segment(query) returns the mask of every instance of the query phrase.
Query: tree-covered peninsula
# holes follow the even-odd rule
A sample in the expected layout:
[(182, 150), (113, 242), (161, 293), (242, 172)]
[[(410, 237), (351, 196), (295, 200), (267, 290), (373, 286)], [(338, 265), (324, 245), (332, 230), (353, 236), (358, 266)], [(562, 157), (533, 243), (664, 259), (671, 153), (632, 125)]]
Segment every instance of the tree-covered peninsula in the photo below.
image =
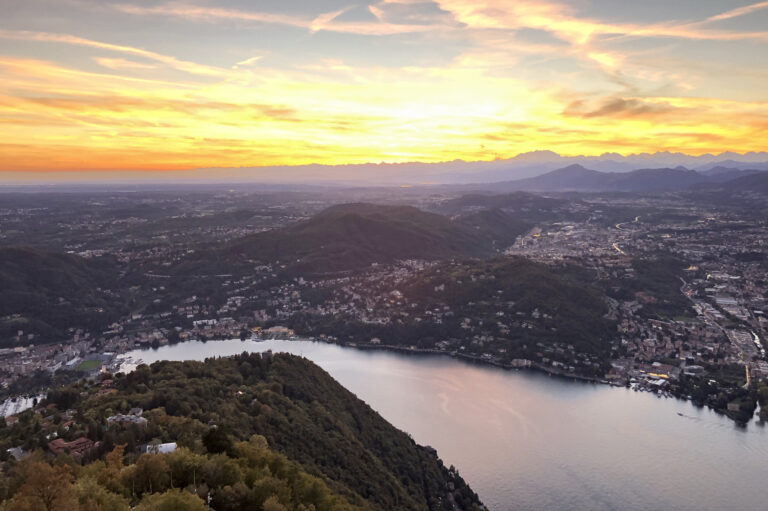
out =
[(446, 468), (431, 448), (420, 446), (309, 361), (292, 355), (244, 354), (231, 358), (210, 359), (203, 362), (162, 362), (96, 381), (82, 381), (52, 393), (37, 406), (0, 425), (0, 441), (4, 458), (0, 489), (3, 511), (38, 510), (146, 510), (206, 509), (207, 505), (219, 511), (252, 510), (472, 510), (485, 509), (454, 468)]

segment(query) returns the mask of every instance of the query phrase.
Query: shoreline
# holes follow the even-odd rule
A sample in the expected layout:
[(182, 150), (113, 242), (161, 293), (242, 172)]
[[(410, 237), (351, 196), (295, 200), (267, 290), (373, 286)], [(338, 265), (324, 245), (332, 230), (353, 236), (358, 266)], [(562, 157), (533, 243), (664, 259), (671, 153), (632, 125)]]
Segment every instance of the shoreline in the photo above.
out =
[[(606, 380), (577, 374), (563, 372), (556, 369), (547, 367), (542, 364), (531, 361), (529, 365), (518, 366), (485, 359), (480, 356), (439, 350), (420, 348), (415, 348), (393, 345), (379, 345), (333, 342), (310, 337), (295, 336), (288, 338), (277, 337), (257, 338), (252, 337), (246, 340), (261, 342), (272, 340), (281, 340), (289, 342), (298, 341), (304, 341), (337, 346), (344, 348), (357, 349), (364, 351), (386, 351), (415, 354), (430, 355), (439, 355), (485, 365), (488, 365), (502, 369), (509, 370), (532, 369), (552, 376), (579, 381), (586, 383), (603, 384), (615, 387), (627, 387)], [(121, 366), (130, 361), (139, 365), (146, 362), (133, 359), (122, 359)], [(230, 339), (216, 339), (204, 341), (211, 342), (234, 340), (243, 340), (232, 338)], [(187, 342), (204, 342), (199, 339), (190, 339), (176, 344)], [(120, 357), (125, 353), (118, 353), (116, 359)], [(145, 348), (152, 351), (156, 348)]]
[[(507, 370), (513, 370), (532, 369), (553, 376), (581, 381), (586, 383), (603, 384), (618, 387), (625, 387), (625, 386), (612, 383), (606, 380), (572, 373), (563, 372), (553, 368), (549, 368), (539, 363), (528, 361), (531, 364), (518, 366), (485, 359), (479, 356), (461, 353), (454, 351), (447, 351), (418, 348), (414, 348), (392, 345), (363, 345), (352, 343), (337, 343), (315, 339), (314, 342), (319, 342), (327, 344), (332, 344), (348, 348), (356, 348), (364, 351), (369, 350), (391, 351), (405, 353), (422, 354), (441, 355), (472, 362), (487, 365)], [(311, 340), (309, 339), (299, 339), (302, 340)]]
[[(628, 382), (623, 384), (599, 378), (565, 372), (530, 360), (525, 359), (525, 364), (517, 365), (490, 360), (478, 355), (467, 354), (456, 351), (448, 351), (383, 344), (377, 345), (336, 342), (309, 337), (293, 336), (286, 338), (279, 336), (264, 338), (258, 338), (252, 337), (246, 340), (261, 342), (270, 340), (297, 341), (308, 341), (364, 351), (386, 351), (406, 354), (447, 356), (451, 358), (480, 365), (486, 365), (505, 370), (531, 370), (548, 376), (576, 382), (605, 385), (611, 387), (631, 389), (635, 391), (648, 392), (655, 395), (659, 398), (675, 398), (701, 408), (707, 408), (712, 411), (727, 418), (740, 427), (746, 427), (748, 423), (742, 423), (735, 420), (723, 411), (704, 403), (697, 403), (688, 397), (668, 390), (661, 392), (657, 389), (651, 389), (638, 385), (632, 385)], [(119, 364), (113, 367), (116, 373), (121, 372), (124, 365), (129, 362), (135, 366), (145, 363), (142, 359), (127, 359), (121, 357), (134, 350), (113, 354), (112, 364), (119, 360)], [(36, 392), (29, 393), (16, 396), (7, 396), (6, 401), (14, 399), (24, 399)], [(244, 341), (243, 339), (229, 338), (206, 340), (212, 342), (233, 340)], [(200, 339), (188, 339), (174, 344), (183, 344), (187, 342), (204, 342)], [(756, 413), (752, 418), (757, 423), (761, 422)], [(158, 349), (150, 347), (140, 351), (154, 351)], [(38, 390), (38, 396), (43, 394)], [(23, 411), (18, 409), (16, 413)]]
[(564, 379), (594, 384), (606, 385), (611, 387), (631, 389), (635, 391), (652, 393), (659, 398), (672, 398), (689, 403), (698, 408), (706, 408), (728, 419), (740, 428), (746, 428), (749, 422), (753, 421), (757, 424), (766, 424), (758, 418), (759, 405), (750, 421), (743, 423), (732, 418), (729, 414), (706, 403), (698, 403), (687, 396), (666, 390), (662, 392), (629, 383), (621, 384), (598, 378), (568, 373), (531, 361), (529, 365), (517, 366), (484, 359), (480, 356), (437, 350), (389, 345), (377, 345), (349, 343), (339, 343), (314, 339), (303, 338), (294, 340), (304, 340), (335, 345), (347, 348), (359, 349), (363, 351), (388, 351), (401, 353), (441, 355), (478, 364), (491, 366), (506, 370), (531, 370)]

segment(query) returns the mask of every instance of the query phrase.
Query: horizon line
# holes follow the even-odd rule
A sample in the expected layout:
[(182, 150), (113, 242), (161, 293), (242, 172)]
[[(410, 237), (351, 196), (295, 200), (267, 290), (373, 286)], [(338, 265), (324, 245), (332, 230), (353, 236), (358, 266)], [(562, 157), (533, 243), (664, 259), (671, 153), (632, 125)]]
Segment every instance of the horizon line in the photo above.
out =
[[(0, 169), (0, 176), (11, 174), (43, 174), (47, 175), (56, 174), (132, 173), (144, 174), (155, 173), (159, 174), (213, 170), (283, 169), (297, 169), (317, 167), (322, 168), (362, 167), (371, 166), (389, 166), (394, 167), (411, 165), (434, 166), (454, 164), (489, 164), (513, 161), (521, 157), (548, 154), (554, 159), (595, 159), (607, 157), (632, 158), (650, 158), (661, 155), (699, 159), (704, 158), (716, 158), (728, 155), (735, 157), (763, 156), (768, 160), (768, 151), (748, 151), (742, 152), (726, 150), (719, 152), (708, 152), (697, 154), (675, 151), (637, 152), (623, 153), (616, 151), (605, 151), (598, 154), (565, 154), (547, 149), (538, 149), (518, 153), (510, 157), (487, 159), (468, 160), (457, 158), (452, 160), (430, 161), (411, 160), (407, 161), (372, 161), (357, 163), (312, 163), (289, 165), (265, 165), (168, 167), (140, 168), (58, 168), (36, 169)], [(745, 161), (739, 163), (762, 163), (762, 161)], [(537, 163), (531, 160), (531, 164)]]

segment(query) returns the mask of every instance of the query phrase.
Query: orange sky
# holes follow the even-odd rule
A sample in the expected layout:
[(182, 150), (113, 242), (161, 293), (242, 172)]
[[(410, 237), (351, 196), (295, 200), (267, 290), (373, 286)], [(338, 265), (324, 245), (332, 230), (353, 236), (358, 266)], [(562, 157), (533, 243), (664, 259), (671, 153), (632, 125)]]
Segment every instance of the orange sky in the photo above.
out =
[(564, 154), (636, 153), (668, 150), (689, 153), (762, 151), (768, 146), (768, 2), (679, 1), (674, 3), (649, 0), (641, 10), (635, 2), (611, 0), (560, 3), (551, 1), (384, 0), (379, 2), (258, 2), (229, 1), (169, 2), (108, 2), (92, 0), (31, 0), (11, 6), (0, 22), (0, 170), (21, 172), (70, 170), (159, 169), (418, 161), (489, 160), (545, 148)]

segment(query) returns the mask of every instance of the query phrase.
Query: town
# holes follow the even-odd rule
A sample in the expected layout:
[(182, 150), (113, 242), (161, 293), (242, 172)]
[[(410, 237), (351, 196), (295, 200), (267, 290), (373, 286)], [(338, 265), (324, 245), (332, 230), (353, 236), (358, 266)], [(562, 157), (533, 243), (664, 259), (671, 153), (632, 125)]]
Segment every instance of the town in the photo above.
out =
[[(519, 196), (524, 205), (506, 208), (530, 222), (509, 246), (500, 246), (492, 269), (477, 261), (455, 258), (446, 260), (404, 259), (326, 275), (290, 271), (290, 261), (267, 261), (227, 273), (174, 273), (174, 267), (191, 254), (204, 252), (207, 247), (297, 222), (349, 197), (333, 192), (266, 198), (255, 191), (197, 193), (192, 204), (166, 193), (148, 193), (133, 203), (119, 194), (90, 198), (90, 208), (70, 209), (72, 197), (54, 196), (49, 207), (31, 207), (23, 202), (1, 210), (3, 243), (36, 245), (25, 225), (34, 225), (43, 243), (93, 261), (111, 257), (130, 286), (126, 289), (99, 289), (110, 302), (132, 302), (99, 330), (71, 326), (54, 342), (24, 328), (29, 322), (19, 313), (0, 318), (9, 333), (0, 351), (2, 385), (8, 398), (34, 394), (47, 385), (121, 371), (121, 354), (185, 341), (261, 337), (306, 338), (358, 347), (441, 353), (505, 367), (529, 367), (568, 377), (622, 385), (706, 403), (743, 420), (756, 409), (758, 394), (745, 392), (768, 378), (764, 341), (768, 338), (765, 219), (732, 205), (719, 206), (677, 196), (588, 196), (552, 199), (554, 206), (530, 207), (531, 196)], [(506, 271), (550, 272), (569, 283), (577, 271), (589, 272), (577, 285), (600, 293), (600, 303), (594, 306), (595, 323), (606, 322), (608, 330), (587, 330), (570, 340), (565, 334), (573, 323), (561, 305), (529, 307), (530, 288), (506, 297)], [(450, 193), (414, 194), (405, 197), (387, 196), (389, 203), (410, 202), (425, 210), (440, 212), (455, 199)], [(479, 282), (490, 293), (463, 302), (468, 289)], [(382, 192), (355, 191), (355, 200), (382, 200)], [(25, 399), (6, 400), (3, 415), (13, 414)], [(55, 208), (66, 207), (70, 217), (63, 223)], [(471, 213), (480, 207), (469, 204), (457, 214)], [(46, 195), (29, 195), (29, 203)]]

